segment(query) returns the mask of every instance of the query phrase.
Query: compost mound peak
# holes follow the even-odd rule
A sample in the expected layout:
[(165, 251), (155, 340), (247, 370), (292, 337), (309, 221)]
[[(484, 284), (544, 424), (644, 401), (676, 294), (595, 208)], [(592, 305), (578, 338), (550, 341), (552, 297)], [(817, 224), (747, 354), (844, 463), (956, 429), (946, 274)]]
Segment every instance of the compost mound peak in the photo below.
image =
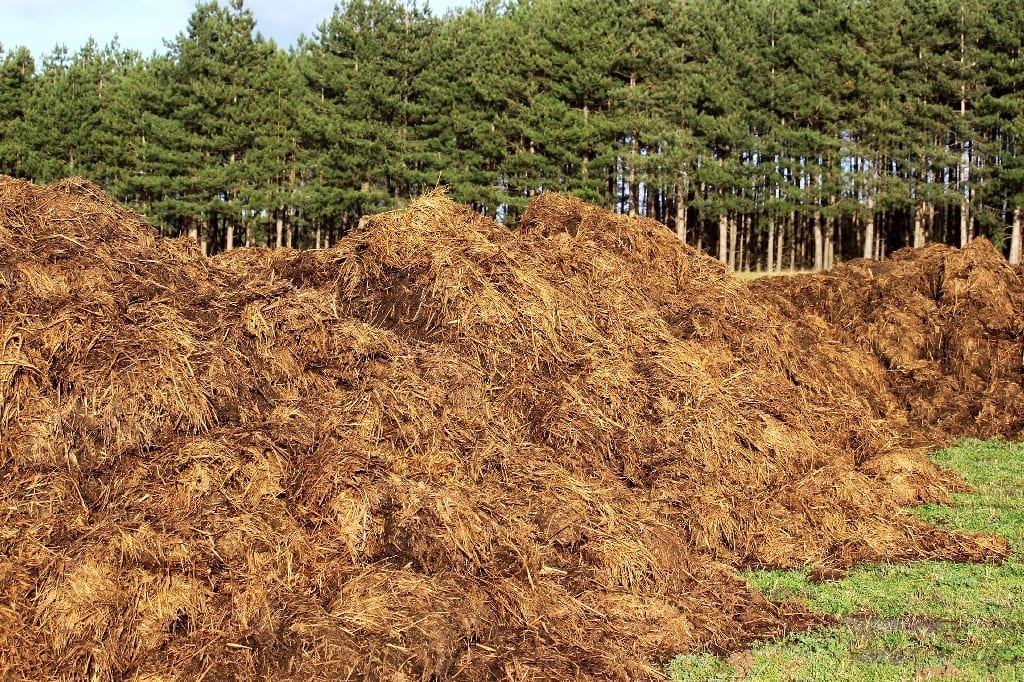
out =
[(885, 367), (886, 390), (910, 416), (910, 427), (923, 437), (939, 442), (955, 436), (1002, 437), (1017, 439), (1024, 437), (1024, 285), (1019, 268), (1013, 269), (985, 238), (976, 239), (962, 249), (939, 245), (901, 250), (885, 262), (858, 260), (839, 266), (829, 273), (765, 279), (752, 284), (756, 297), (779, 305), (786, 317), (799, 325), (827, 326), (836, 343), (858, 346)]
[(844, 567), (862, 560), (937, 557), (977, 561), (1006, 554), (1004, 541), (931, 528), (897, 511), (904, 501), (943, 499), (958, 481), (901, 444), (899, 429), (877, 420), (861, 389), (885, 384), (877, 362), (852, 375), (836, 358), (849, 350), (823, 342), (816, 359), (797, 354), (807, 328), (786, 322), (774, 306), (754, 303), (720, 265), (676, 242), (662, 227), (549, 194), (534, 199), (517, 231), (509, 231), (434, 193), (401, 212), (376, 216), (329, 251), (239, 251), (206, 260), (188, 241), (164, 239), (82, 179), (44, 187), (0, 177), (0, 496), (8, 515), (0, 530), (0, 651), (3, 677), (323, 679), (658, 678), (658, 661), (681, 651), (720, 650), (823, 622), (800, 605), (768, 603), (733, 572), (741, 565)]

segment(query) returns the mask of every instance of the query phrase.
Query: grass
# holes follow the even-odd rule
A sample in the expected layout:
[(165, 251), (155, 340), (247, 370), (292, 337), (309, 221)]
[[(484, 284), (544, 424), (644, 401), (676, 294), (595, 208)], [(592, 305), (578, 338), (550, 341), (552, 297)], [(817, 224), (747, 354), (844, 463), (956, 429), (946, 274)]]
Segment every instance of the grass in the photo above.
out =
[(977, 494), (958, 494), (953, 506), (925, 505), (914, 510), (922, 519), (970, 532), (980, 530), (1005, 536), (1014, 552), (1003, 565), (967, 565), (944, 562), (919, 562), (909, 565), (875, 564), (857, 567), (843, 580), (822, 584), (808, 583), (805, 571), (756, 571), (745, 574), (748, 580), (771, 599), (802, 598), (814, 609), (840, 616), (842, 625), (760, 644), (723, 660), (708, 654), (678, 656), (668, 667), (673, 680), (754, 680), (758, 681), (819, 680), (881, 681), (934, 679), (953, 680), (1024, 680), (1024, 444), (969, 440), (934, 454), (934, 460), (959, 471), (977, 490)]

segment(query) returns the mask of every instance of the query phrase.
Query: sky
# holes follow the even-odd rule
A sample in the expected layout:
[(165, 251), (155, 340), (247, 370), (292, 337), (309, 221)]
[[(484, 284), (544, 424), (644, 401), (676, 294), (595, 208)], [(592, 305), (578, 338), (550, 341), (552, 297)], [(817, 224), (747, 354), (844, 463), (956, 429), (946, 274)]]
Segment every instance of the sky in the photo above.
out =
[[(186, 29), (188, 19), (196, 4), (195, 0), (0, 0), (0, 42), (5, 54), (18, 46), (25, 45), (37, 59), (51, 52), (56, 44), (66, 45), (70, 53), (75, 53), (91, 36), (101, 47), (117, 37), (121, 47), (139, 50), (146, 57), (154, 51), (164, 52), (164, 40), (169, 41)], [(257, 30), (265, 36), (273, 38), (282, 48), (292, 45), (300, 34), (312, 35), (316, 25), (333, 14), (336, 0), (245, 0), (245, 6), (253, 12), (257, 22)], [(447, 9), (468, 5), (467, 0), (429, 0), (429, 7), (435, 15), (443, 15)]]

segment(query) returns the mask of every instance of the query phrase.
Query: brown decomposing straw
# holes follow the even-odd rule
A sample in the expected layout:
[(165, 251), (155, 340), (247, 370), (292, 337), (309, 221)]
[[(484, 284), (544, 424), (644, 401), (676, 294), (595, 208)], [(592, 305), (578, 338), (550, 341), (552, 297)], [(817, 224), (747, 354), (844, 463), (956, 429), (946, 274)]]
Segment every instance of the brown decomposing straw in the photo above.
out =
[(772, 302), (759, 302), (719, 264), (684, 246), (655, 222), (622, 217), (573, 199), (545, 194), (532, 202), (518, 230), (507, 230), (434, 192), (398, 213), (376, 216), (333, 248), (319, 252), (242, 251), (207, 260), (187, 241), (162, 239), (86, 181), (72, 179), (46, 188), (2, 178), (0, 194), (0, 493), (6, 516), (0, 530), (0, 677), (91, 679), (657, 679), (661, 661), (679, 652), (726, 649), (827, 621), (798, 603), (770, 604), (734, 573), (740, 566), (814, 566), (831, 574), (860, 560), (933, 558), (978, 561), (1005, 556), (1004, 540), (932, 528), (899, 511), (900, 503), (943, 499), (961, 483), (906, 444), (905, 396), (888, 391), (887, 375), (870, 351), (837, 340), (823, 319), (792, 321)]
[(788, 319), (799, 325), (825, 326), (828, 335), (846, 345), (855, 346), (885, 367), (885, 387), (909, 419), (909, 427), (921, 440), (939, 442), (958, 436), (1024, 438), (1024, 281), (1020, 268), (1013, 269), (985, 238), (978, 238), (962, 249), (935, 244), (920, 250), (904, 249), (885, 262), (856, 260), (823, 274), (758, 280), (751, 287), (758, 299), (777, 304)]

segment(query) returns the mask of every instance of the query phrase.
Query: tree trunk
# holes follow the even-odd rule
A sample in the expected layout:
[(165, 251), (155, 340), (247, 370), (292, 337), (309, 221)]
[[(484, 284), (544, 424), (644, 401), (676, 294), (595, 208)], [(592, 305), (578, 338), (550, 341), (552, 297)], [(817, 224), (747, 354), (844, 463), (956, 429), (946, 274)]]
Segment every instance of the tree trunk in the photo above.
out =
[(774, 256), (775, 258), (775, 236), (776, 226), (774, 218), (770, 218), (768, 222), (767, 244), (766, 253), (766, 270), (769, 274), (774, 272), (775, 264)]
[[(804, 232), (808, 226), (804, 218), (799, 216), (795, 225), (794, 230), (795, 238), (797, 243), (798, 261), (801, 265), (807, 264), (808, 241), (807, 236)], [(813, 267), (813, 253), (810, 260)], [(811, 239), (811, 246), (813, 250), (813, 239)]]
[(729, 266), (732, 271), (736, 271), (737, 241), (737, 217), (733, 216), (734, 217), (727, 217), (729, 236), (729, 245), (728, 262)]
[(282, 248), (284, 244), (283, 207), (279, 207), (275, 214), (276, 220), (276, 248)]
[(729, 231), (729, 220), (727, 215), (724, 214), (719, 217), (719, 260), (724, 263), (728, 263), (729, 247), (728, 241)]
[(686, 196), (684, 184), (681, 177), (677, 184), (676, 199), (676, 204), (675, 227), (678, 238), (685, 243), (687, 239), (687, 227), (686, 220), (687, 216), (686, 203)]
[(914, 248), (922, 248), (926, 241), (924, 219), (927, 206), (923, 203), (915, 208), (914, 222), (913, 245)]
[(824, 269), (824, 236), (821, 223), (821, 214), (819, 209), (814, 211), (812, 224), (814, 244), (814, 271), (819, 272)]
[(928, 212), (926, 218), (926, 235), (935, 241), (942, 242), (944, 241), (944, 235), (940, 235), (936, 225), (936, 218), (937, 210), (935, 204), (931, 202), (928, 202)]
[(864, 232), (864, 243), (863, 257), (870, 260), (874, 258), (876, 253), (875, 244), (874, 200), (869, 191), (866, 204), (867, 206), (867, 214), (865, 219)]
[[(836, 240), (841, 244), (841, 222), (842, 218), (839, 214), (829, 219), (826, 217), (825, 224), (824, 269), (830, 270), (834, 267), (834, 253)], [(830, 197), (828, 206), (834, 207), (836, 203), (835, 195)]]
[(735, 259), (735, 271), (745, 271), (746, 240), (747, 236), (747, 215), (741, 214), (736, 219), (737, 223), (736, 228), (738, 235)]
[[(960, 245), (962, 249), (970, 240), (970, 216), (969, 195), (970, 191), (968, 187), (963, 187), (961, 191), (960, 236)], [(967, 165), (965, 161), (961, 172), (967, 174)]]
[(208, 219), (205, 224), (206, 228), (201, 234), (201, 237), (205, 235), (207, 243), (211, 246), (220, 242), (220, 227), (218, 223), (218, 216), (216, 212), (210, 211)]
[(746, 229), (743, 248), (743, 267), (749, 272), (758, 269), (758, 258), (761, 254), (758, 253), (758, 245), (755, 236), (755, 227), (757, 227), (757, 219), (753, 213), (746, 220)]
[(792, 273), (796, 268), (796, 252), (797, 230), (797, 215), (795, 211), (791, 213), (790, 230), (790, 236), (789, 269)]
[(823, 270), (831, 270), (833, 266), (834, 250), (834, 244), (833, 235), (836, 229), (835, 225), (839, 218), (830, 219), (826, 218), (824, 224), (823, 263)]
[(783, 220), (778, 226), (778, 230), (776, 240), (776, 271), (783, 271), (783, 261), (785, 240), (787, 228), (787, 221)]
[[(636, 174), (636, 168), (639, 157), (639, 148), (638, 129), (631, 130), (629, 167), (628, 178), (629, 212), (629, 216), (633, 217), (637, 215), (638, 209), (637, 205), (639, 197)], [(636, 90), (637, 80), (637, 72), (633, 70), (630, 74), (630, 79), (629, 88), (631, 93)], [(636, 101), (630, 96), (631, 101)]]
[(631, 217), (636, 217), (638, 214), (637, 210), (638, 198), (638, 189), (636, 181), (636, 174), (634, 165), (631, 163), (628, 173), (627, 185), (628, 197), (628, 205), (629, 203), (628, 214)]
[(225, 250), (228, 251), (232, 250), (234, 247), (234, 226), (231, 222), (227, 222), (225, 227), (226, 231), (225, 242)]
[[(294, 191), (296, 176), (296, 163), (291, 163), (289, 170), (288, 193), (289, 198), (294, 199)], [(288, 227), (288, 247), (291, 248), (293, 244), (294, 233), (295, 231), (294, 219), (296, 212), (292, 206), (290, 212), (292, 218), (289, 222)]]
[(1021, 262), (1022, 252), (1022, 222), (1024, 222), (1024, 217), (1021, 206), (1017, 206), (1014, 211), (1014, 218), (1012, 226), (1010, 248), (1009, 259), (1010, 265), (1016, 265)]
[[(581, 166), (581, 177), (583, 186), (586, 187), (589, 174), (588, 166), (589, 162), (589, 152), (583, 152)], [(582, 110), (585, 129), (589, 129), (589, 107), (585, 103)]]
[[(970, 144), (967, 140), (961, 139), (961, 163), (959, 177), (959, 185), (961, 201), (960, 242), (961, 249), (970, 241), (969, 217), (969, 203), (970, 197), (969, 174), (969, 164)], [(963, 72), (966, 61), (966, 12), (963, 2), (961, 2), (960, 11), (961, 28), (960, 33), (960, 67)], [(961, 86), (960, 115), (962, 120), (966, 118), (966, 81), (962, 81)]]

